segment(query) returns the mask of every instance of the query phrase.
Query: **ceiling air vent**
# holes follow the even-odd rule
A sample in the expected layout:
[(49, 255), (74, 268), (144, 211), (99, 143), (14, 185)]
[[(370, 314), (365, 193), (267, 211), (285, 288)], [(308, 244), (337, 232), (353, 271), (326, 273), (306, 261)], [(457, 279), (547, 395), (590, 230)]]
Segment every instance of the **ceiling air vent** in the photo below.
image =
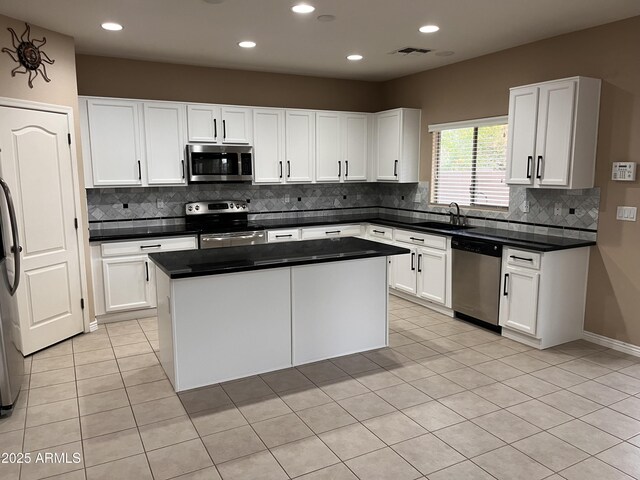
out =
[(414, 56), (423, 55), (430, 52), (432, 50), (427, 49), (412, 47), (405, 47), (391, 52), (391, 54), (405, 55), (410, 55)]

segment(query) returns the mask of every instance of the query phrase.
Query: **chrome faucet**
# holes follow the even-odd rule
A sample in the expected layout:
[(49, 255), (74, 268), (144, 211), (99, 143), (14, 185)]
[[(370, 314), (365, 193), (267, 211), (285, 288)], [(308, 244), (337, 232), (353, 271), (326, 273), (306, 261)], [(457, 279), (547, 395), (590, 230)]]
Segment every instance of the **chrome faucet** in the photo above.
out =
[(455, 206), (456, 210), (456, 211), (455, 215), (454, 213), (450, 211), (449, 213), (450, 217), (450, 223), (453, 225), (458, 225), (458, 226), (462, 225), (461, 220), (460, 213), (460, 209), (459, 205), (455, 202), (451, 202), (449, 206), (450, 208)]

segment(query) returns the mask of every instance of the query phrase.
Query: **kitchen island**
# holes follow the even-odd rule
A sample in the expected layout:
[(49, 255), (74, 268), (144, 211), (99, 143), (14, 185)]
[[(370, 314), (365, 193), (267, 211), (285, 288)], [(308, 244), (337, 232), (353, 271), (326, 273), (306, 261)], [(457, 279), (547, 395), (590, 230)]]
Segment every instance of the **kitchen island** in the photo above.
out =
[(356, 238), (340, 238), (291, 243), (258, 245), (217, 249), (155, 253), (148, 256), (158, 267), (157, 284), (160, 361), (175, 390), (180, 391), (381, 347), (388, 345), (387, 304), (387, 256), (405, 254), (407, 249)]

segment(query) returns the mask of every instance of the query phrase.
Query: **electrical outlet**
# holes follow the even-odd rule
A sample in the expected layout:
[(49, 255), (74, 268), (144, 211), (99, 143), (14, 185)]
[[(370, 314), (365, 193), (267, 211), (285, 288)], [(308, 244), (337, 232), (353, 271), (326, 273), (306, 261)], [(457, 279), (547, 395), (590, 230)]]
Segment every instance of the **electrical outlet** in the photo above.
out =
[(285, 194), (284, 197), (284, 203), (290, 203), (290, 196), (289, 194)]
[(525, 200), (522, 206), (522, 212), (524, 213), (528, 213), (530, 210), (530, 202), (527, 200), (526, 202)]
[(420, 203), (421, 201), (421, 197), (420, 193), (416, 193), (414, 197), (414, 203)]
[(623, 221), (630, 221), (635, 222), (637, 217), (637, 207), (618, 206), (617, 208), (616, 219)]
[(554, 211), (554, 215), (556, 216), (560, 216), (562, 213), (562, 204), (560, 203), (555, 203)]
[(157, 208), (161, 209), (165, 207), (165, 204), (163, 200), (159, 199), (157, 199), (156, 204)]

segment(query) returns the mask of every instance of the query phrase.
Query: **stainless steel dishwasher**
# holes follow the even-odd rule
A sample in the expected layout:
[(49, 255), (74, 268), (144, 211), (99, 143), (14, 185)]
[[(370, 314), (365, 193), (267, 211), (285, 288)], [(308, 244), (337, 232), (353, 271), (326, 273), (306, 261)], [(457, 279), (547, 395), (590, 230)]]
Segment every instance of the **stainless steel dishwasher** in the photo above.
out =
[(500, 295), (501, 267), (502, 245), (489, 241), (454, 237), (452, 241), (452, 308), (460, 318), (478, 320), (488, 323), (496, 328), (498, 324), (498, 319)]

